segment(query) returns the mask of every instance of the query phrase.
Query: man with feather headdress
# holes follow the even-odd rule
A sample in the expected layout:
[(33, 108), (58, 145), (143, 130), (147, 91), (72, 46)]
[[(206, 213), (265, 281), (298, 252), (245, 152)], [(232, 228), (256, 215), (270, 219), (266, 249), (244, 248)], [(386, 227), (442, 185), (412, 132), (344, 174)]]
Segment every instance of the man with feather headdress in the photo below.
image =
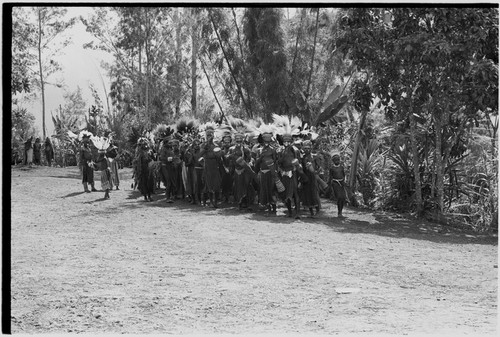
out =
[(200, 158), (195, 155), (199, 155), (200, 149), (198, 137), (196, 135), (198, 127), (198, 122), (194, 119), (189, 120), (182, 118), (177, 124), (177, 132), (182, 140), (181, 154), (182, 164), (182, 177), (184, 189), (189, 203), (194, 204), (201, 200), (201, 190), (198, 183), (198, 177), (196, 173), (197, 160)]
[[(93, 156), (92, 151), (90, 145), (90, 139), (93, 135), (89, 132), (84, 130), (80, 132), (79, 137), (81, 141), (82, 146), (80, 152), (80, 163), (82, 171), (82, 182), (84, 189), (85, 193), (90, 193), (91, 191), (96, 192), (94, 184), (94, 175), (93, 160)], [(89, 183), (92, 186), (90, 191), (88, 187)]]
[(171, 125), (161, 124), (155, 128), (154, 132), (156, 136), (160, 141), (159, 154), (159, 159), (161, 166), (161, 179), (165, 187), (166, 203), (173, 203), (173, 198), (175, 197), (176, 181), (177, 177), (174, 165), (174, 155), (172, 139), (172, 135), (174, 134), (175, 130)]
[(221, 190), (224, 202), (230, 203), (230, 198), (232, 194), (233, 184), (233, 176), (234, 168), (230, 160), (230, 156), (229, 151), (231, 147), (232, 137), (232, 130), (230, 125), (226, 124), (221, 124), (223, 125), (219, 125), (219, 131), (218, 131), (221, 135), (221, 145), (222, 161), (224, 170), (221, 170), (222, 181), (221, 182)]
[(154, 175), (149, 164), (153, 161), (152, 152), (150, 148), (150, 141), (144, 137), (140, 137), (137, 142), (136, 152), (135, 156), (136, 166), (136, 171), (138, 183), (138, 188), (143, 196), (145, 201), (153, 201), (151, 196), (154, 192)]
[(293, 217), (292, 210), (292, 201), (294, 204), (294, 211), (296, 219), (300, 218), (300, 200), (298, 190), (298, 174), (303, 172), (300, 161), (301, 159), (300, 150), (293, 145), (293, 136), (298, 135), (300, 131), (299, 128), (302, 123), (297, 117), (292, 117), (291, 121), (287, 116), (281, 116), (273, 113), (273, 123), (276, 127), (283, 143), (283, 147), (279, 153), (278, 166), (282, 182), (285, 187), (285, 191), (282, 195), (283, 200), (287, 208), (289, 217)]
[(314, 208), (316, 211), (316, 215), (320, 209), (320, 202), (318, 184), (317, 172), (319, 171), (320, 167), (315, 155), (312, 151), (312, 144), (311, 140), (305, 140), (303, 143), (303, 149), (304, 153), (302, 159), (301, 158), (302, 163), (301, 163), (304, 170), (304, 174), (307, 179), (303, 179), (301, 185), (301, 200), (304, 207), (308, 208), (311, 216), (315, 215), (314, 214)]
[(228, 116), (227, 118), (234, 134), (235, 145), (231, 146), (228, 151), (228, 164), (232, 173), (233, 181), (233, 195), (238, 205), (239, 209), (244, 209), (253, 204), (255, 197), (255, 190), (252, 183), (255, 177), (255, 174), (251, 167), (253, 159), (249, 148), (244, 144), (244, 140), (247, 135), (251, 133), (249, 125), (241, 119)]
[(203, 175), (205, 184), (205, 191), (209, 196), (211, 203), (214, 208), (218, 208), (218, 200), (222, 181), (221, 170), (224, 170), (222, 160), (222, 155), (220, 147), (214, 143), (215, 132), (217, 128), (216, 124), (212, 122), (208, 122), (204, 126), (206, 140), (201, 147), (201, 151), (200, 155), (203, 159), (204, 165)]
[(277, 158), (277, 154), (275, 149), (271, 145), (275, 131), (274, 126), (267, 124), (262, 124), (259, 128), (260, 133), (258, 137), (261, 141), (262, 145), (258, 152), (255, 167), (255, 171), (258, 172), (257, 175), (259, 190), (259, 204), (271, 212), (276, 213), (277, 192), (278, 192), (276, 184), (281, 183), (277, 174), (277, 168), (276, 164)]

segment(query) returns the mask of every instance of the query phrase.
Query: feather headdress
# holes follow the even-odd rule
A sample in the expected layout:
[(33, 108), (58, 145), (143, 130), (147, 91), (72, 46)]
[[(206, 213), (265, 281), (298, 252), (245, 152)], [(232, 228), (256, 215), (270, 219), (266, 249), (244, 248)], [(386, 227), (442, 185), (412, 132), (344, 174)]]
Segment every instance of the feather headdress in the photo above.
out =
[(198, 131), (199, 127), (199, 122), (195, 119), (189, 119), (185, 117), (182, 117), (176, 124), (176, 128), (178, 137), (182, 140), (188, 140), (192, 138)]
[(199, 122), (195, 119), (189, 119), (185, 117), (182, 117), (176, 124), (176, 129), (179, 134), (183, 135), (187, 133), (193, 133), (198, 127)]
[(308, 123), (304, 123), (304, 124), (301, 129), (300, 134), (301, 137), (305, 139), (307, 139), (313, 141), (317, 139), (319, 135), (316, 131), (316, 129), (314, 126), (310, 126)]
[(247, 124), (252, 128), (257, 129), (262, 125), (265, 124), (264, 120), (260, 117), (255, 117), (257, 118), (253, 118), (249, 120), (248, 120)]
[(275, 125), (273, 124), (263, 124), (257, 129), (258, 135), (258, 142), (261, 143), (264, 141), (268, 142), (273, 140), (276, 136), (278, 131)]
[(141, 138), (141, 131), (135, 127), (133, 126), (132, 125), (131, 131), (128, 135), (128, 139), (127, 140), (130, 146), (135, 147), (138, 143), (139, 138)]
[(227, 116), (227, 120), (230, 126), (235, 137), (238, 137), (245, 138), (250, 135), (255, 134), (257, 130), (257, 128), (246, 122), (242, 119), (231, 116)]
[(232, 129), (230, 125), (226, 124), (221, 124), (215, 129), (214, 136), (214, 140), (217, 141), (221, 141), (226, 137), (231, 137), (232, 135)]
[(106, 151), (109, 147), (111, 143), (109, 138), (105, 137), (94, 136), (90, 136), (92, 137), (90, 138), (95, 147), (97, 148), (99, 152), (106, 152)]
[(294, 116), (290, 119), (286, 116), (282, 116), (277, 114), (273, 114), (273, 124), (276, 126), (278, 134), (284, 136), (284, 135), (295, 136), (300, 134), (300, 128), (302, 125), (302, 123), (298, 117)]
[(216, 127), (217, 129), (217, 124), (213, 122), (208, 122), (201, 125), (200, 126), (198, 132), (200, 136), (205, 136), (205, 134), (208, 130), (209, 131), (215, 132)]
[(79, 134), (78, 136), (78, 140), (80, 141), (85, 137), (89, 138), (93, 136), (94, 135), (90, 132), (86, 130), (82, 130)]
[(163, 124), (159, 124), (153, 129), (152, 133), (155, 140), (162, 140), (169, 137), (173, 134), (175, 133), (175, 129), (170, 125)]
[(141, 146), (142, 145), (150, 145), (150, 140), (148, 138), (144, 137), (139, 137), (137, 141), (137, 145)]
[(155, 139), (154, 135), (152, 131), (147, 131), (145, 132), (144, 133), (144, 137), (147, 138), (150, 145), (155, 144)]

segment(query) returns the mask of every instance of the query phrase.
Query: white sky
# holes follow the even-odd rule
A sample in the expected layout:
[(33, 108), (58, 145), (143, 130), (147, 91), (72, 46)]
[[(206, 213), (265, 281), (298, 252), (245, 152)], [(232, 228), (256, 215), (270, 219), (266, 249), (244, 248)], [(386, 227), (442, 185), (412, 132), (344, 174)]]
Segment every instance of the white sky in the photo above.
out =
[[(95, 103), (88, 85), (92, 83), (99, 93), (104, 104), (106, 99), (104, 94), (103, 81), (109, 94), (110, 82), (105, 70), (100, 65), (103, 60), (109, 62), (113, 59), (110, 55), (101, 51), (85, 49), (81, 46), (85, 43), (89, 42), (93, 39), (92, 35), (86, 32), (83, 24), (78, 20), (74, 27), (65, 32), (65, 36), (70, 36), (73, 42), (62, 50), (60, 55), (54, 58), (61, 64), (62, 72), (56, 73), (47, 79), (48, 82), (54, 83), (61, 79), (64, 81), (65, 87), (61, 88), (51, 85), (46, 85), (45, 105), (46, 109), (46, 116), (45, 120), (47, 135), (52, 135), (54, 128), (51, 117), (51, 112), (55, 115), (60, 106), (65, 104), (63, 97), (64, 92), (74, 92), (78, 86), (82, 89), (82, 94), (87, 103), (87, 107)], [(21, 105), (33, 113), (36, 119), (35, 124), (41, 137), (42, 132), (42, 106), (41, 97), (39, 94), (36, 99), (30, 102), (24, 101)], [(84, 16), (88, 13), (90, 8), (84, 7), (68, 7), (68, 17), (74, 17), (80, 15)]]

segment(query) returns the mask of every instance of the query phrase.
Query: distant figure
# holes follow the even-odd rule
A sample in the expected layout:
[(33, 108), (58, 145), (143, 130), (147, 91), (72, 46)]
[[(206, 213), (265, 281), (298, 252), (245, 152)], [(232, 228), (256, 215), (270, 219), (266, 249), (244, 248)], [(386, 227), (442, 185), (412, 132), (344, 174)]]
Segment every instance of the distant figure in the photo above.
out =
[(149, 163), (153, 161), (152, 157), (152, 153), (150, 151), (147, 139), (142, 136), (138, 141), (136, 151), (136, 157), (135, 155), (136, 163), (136, 178), (138, 182), (138, 188), (143, 196), (145, 201), (153, 201), (151, 196), (154, 191), (154, 178), (153, 173), (150, 169)]
[(95, 164), (99, 166), (99, 170), (101, 173), (101, 189), (105, 191), (104, 199), (110, 199), (110, 195), (109, 193), (112, 189), (113, 185), (112, 182), (110, 164), (109, 160), (106, 156), (106, 150), (99, 150), (99, 156)]
[(52, 160), (54, 159), (54, 151), (49, 137), (47, 137), (45, 141), (45, 145), (44, 150), (46, 159), (48, 163), (48, 166), (51, 167)]
[(341, 162), (339, 153), (335, 152), (332, 155), (332, 161), (333, 163), (331, 169), (330, 167), (330, 172), (329, 176), (330, 178), (330, 182), (334, 195), (337, 200), (338, 217), (343, 217), (342, 213), (343, 207), (345, 203), (346, 198), (345, 185), (345, 173), (344, 168)]
[[(92, 159), (92, 153), (89, 145), (90, 143), (90, 135), (83, 135), (82, 140), (82, 145), (80, 157), (80, 161), (82, 168), (82, 183), (84, 187), (84, 191), (88, 193), (97, 191), (94, 186), (94, 170), (91, 165)], [(91, 186), (91, 190), (88, 189), (88, 184), (92, 185)]]
[(34, 164), (36, 165), (40, 165), (41, 163), (41, 146), (40, 138), (36, 138), (35, 142), (33, 146), (34, 160)]
[(26, 158), (25, 165), (30, 165), (30, 167), (33, 163), (33, 148), (32, 141), (33, 137), (30, 137), (25, 143), (25, 148)]
[(111, 179), (112, 186), (116, 186), (116, 190), (119, 190), (119, 176), (118, 172), (119, 168), (118, 161), (118, 148), (114, 145), (113, 145), (108, 148), (106, 156), (107, 156), (110, 171)]

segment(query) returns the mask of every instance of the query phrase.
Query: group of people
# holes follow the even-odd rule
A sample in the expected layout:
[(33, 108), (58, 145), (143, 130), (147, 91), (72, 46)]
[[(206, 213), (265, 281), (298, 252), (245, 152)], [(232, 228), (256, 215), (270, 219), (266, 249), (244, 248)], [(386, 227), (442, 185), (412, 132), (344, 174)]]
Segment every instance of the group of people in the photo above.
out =
[(153, 201), (152, 196), (162, 182), (165, 188), (166, 203), (172, 203), (177, 199), (185, 198), (192, 204), (210, 205), (216, 209), (221, 202), (234, 203), (241, 209), (246, 209), (256, 204), (261, 208), (275, 214), (278, 201), (284, 202), (290, 217), (299, 218), (301, 207), (306, 208), (312, 217), (321, 210), (320, 194), (328, 189), (332, 191), (337, 201), (338, 216), (343, 217), (342, 212), (346, 200), (344, 168), (340, 161), (340, 153), (335, 151), (330, 153), (332, 164), (326, 171), (324, 154), (316, 153), (314, 149), (317, 134), (297, 119), (274, 115), (274, 122), (267, 124), (261, 122), (259, 126), (229, 116), (224, 123), (207, 123), (200, 125), (185, 120), (169, 126), (163, 124), (156, 127), (151, 136), (138, 138), (134, 163), (134, 171), (135, 183), (146, 201)]
[[(33, 144), (33, 137), (29, 137), (24, 144), (24, 161), (23, 159), (24, 164), (29, 166), (36, 165), (42, 165), (42, 144), (40, 138), (36, 138)], [(48, 166), (51, 166), (54, 159), (54, 149), (51, 142), (49, 137), (47, 137), (44, 144), (43, 149)]]
[[(101, 172), (101, 188), (105, 191), (104, 199), (110, 199), (110, 192), (115, 186), (118, 191), (120, 181), (118, 171), (119, 168), (117, 159), (118, 155), (118, 150), (117, 146), (111, 144), (107, 138), (93, 136), (90, 132), (82, 131), (81, 138), (80, 161), (82, 175), (82, 182), (84, 189), (84, 193), (97, 192), (94, 180), (94, 171), (96, 170)], [(92, 144), (98, 149), (98, 156), (96, 161), (92, 150)]]

